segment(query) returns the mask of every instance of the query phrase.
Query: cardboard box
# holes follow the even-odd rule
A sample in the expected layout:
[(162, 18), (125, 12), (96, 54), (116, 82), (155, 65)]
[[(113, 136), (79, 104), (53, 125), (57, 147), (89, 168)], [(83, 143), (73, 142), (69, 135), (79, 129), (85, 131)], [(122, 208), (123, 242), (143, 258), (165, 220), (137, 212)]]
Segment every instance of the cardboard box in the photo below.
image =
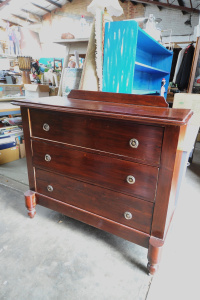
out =
[(17, 146), (15, 147), (13, 147), (2, 150), (0, 150), (0, 165), (14, 161), (19, 159), (19, 147)]
[(25, 97), (29, 99), (37, 98), (42, 97), (49, 97), (49, 85), (29, 84), (24, 84), (25, 93)]
[(200, 133), (198, 133), (197, 138), (197, 142), (200, 142)]
[(58, 87), (50, 87), (50, 91), (49, 96), (57, 96), (58, 94)]
[(25, 146), (25, 144), (23, 143), (18, 145), (19, 147), (19, 157), (22, 158), (26, 157)]

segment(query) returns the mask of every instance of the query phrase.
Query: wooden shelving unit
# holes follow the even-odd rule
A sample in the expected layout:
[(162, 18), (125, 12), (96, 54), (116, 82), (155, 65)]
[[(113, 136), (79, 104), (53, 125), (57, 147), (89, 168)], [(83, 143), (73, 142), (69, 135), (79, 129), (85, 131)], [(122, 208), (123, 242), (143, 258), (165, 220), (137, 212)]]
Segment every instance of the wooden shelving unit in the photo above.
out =
[(165, 97), (166, 99), (173, 53), (160, 44), (139, 27), (137, 22), (133, 21), (121, 21), (116, 22), (106, 23), (105, 28), (104, 54), (103, 77), (103, 91), (107, 92), (111, 92), (146, 95), (151, 94), (160, 95), (161, 86), (161, 82), (164, 77), (166, 81), (165, 90)]
[(61, 77), (60, 82), (58, 93), (58, 97), (62, 95), (62, 84), (64, 72), (64, 70), (67, 66), (68, 65), (69, 57), (70, 54), (74, 54), (75, 49), (76, 50), (80, 53), (78, 54), (86, 54), (87, 50), (88, 42), (89, 42), (89, 38), (81, 38), (77, 39), (62, 39), (56, 40), (53, 42), (62, 45), (66, 47), (66, 55), (64, 61)]

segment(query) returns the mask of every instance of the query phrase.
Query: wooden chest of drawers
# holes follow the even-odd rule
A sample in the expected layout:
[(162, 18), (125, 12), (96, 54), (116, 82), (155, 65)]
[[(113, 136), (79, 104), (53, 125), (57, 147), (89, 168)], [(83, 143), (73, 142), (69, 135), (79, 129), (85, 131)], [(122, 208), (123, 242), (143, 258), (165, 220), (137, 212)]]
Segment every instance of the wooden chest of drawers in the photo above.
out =
[(176, 190), (182, 151), (181, 146), (184, 137), (187, 124), (192, 114), (190, 110), (169, 109), (163, 97), (125, 95), (119, 94), (79, 91), (72, 91), (67, 98), (56, 97), (42, 98), (36, 100), (18, 100), (13, 103), (21, 106), (26, 149), (30, 190), (25, 193), (26, 204), (29, 216), (34, 217), (36, 204), (42, 205), (138, 244), (148, 249), (148, 270), (152, 275), (157, 269), (162, 248), (174, 209)]

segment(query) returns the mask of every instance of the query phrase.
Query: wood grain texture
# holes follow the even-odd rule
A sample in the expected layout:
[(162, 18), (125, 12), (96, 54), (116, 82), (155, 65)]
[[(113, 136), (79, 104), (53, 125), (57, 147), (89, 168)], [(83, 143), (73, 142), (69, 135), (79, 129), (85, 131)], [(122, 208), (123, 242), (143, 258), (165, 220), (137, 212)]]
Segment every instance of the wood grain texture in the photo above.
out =
[[(92, 185), (79, 181), (42, 170), (36, 168), (36, 191), (41, 194), (58, 200), (80, 208), (127, 226), (140, 230), (149, 234), (150, 232), (153, 208), (153, 204), (149, 202), (115, 192)], [(132, 215), (132, 219), (128, 220), (124, 217), (124, 212), (130, 212)], [(48, 186), (50, 186), (54, 189), (52, 191), (48, 191)]]
[(55, 199), (41, 195), (36, 193), (37, 204), (47, 207), (53, 210), (75, 219), (100, 229), (116, 235), (129, 241), (140, 245), (148, 249), (150, 235), (129, 227), (110, 220), (76, 207), (59, 201)]
[[(187, 124), (192, 115), (191, 110), (177, 109), (170, 109), (166, 107), (156, 107), (145, 105), (146, 100), (152, 105), (156, 100), (151, 96), (138, 97), (126, 95), (106, 94), (84, 92), (82, 98), (78, 99), (79, 92), (74, 91), (71, 96), (75, 99), (69, 98), (54, 97), (29, 100), (17, 100), (13, 103), (22, 105), (22, 115), (27, 155), (27, 159), (30, 187), (33, 194), (36, 180), (36, 203), (44, 206), (91, 225), (148, 248), (148, 270), (152, 274), (157, 270), (161, 254), (161, 251), (173, 213), (184, 138)], [(130, 148), (129, 141), (135, 137), (139, 143), (138, 148), (134, 149)], [(131, 174), (135, 179), (135, 184), (129, 184), (126, 179)], [(49, 130), (43, 130), (43, 123), (49, 124)], [(130, 220), (125, 219), (124, 212), (129, 212)], [(45, 160), (45, 154), (49, 154), (49, 161)], [(32, 209), (31, 203), (26, 204)], [(29, 194), (27, 199), (30, 203)], [(133, 100), (133, 104), (128, 103)], [(134, 105), (139, 103), (144, 105)]]
[(97, 92), (93, 91), (77, 90), (73, 90), (69, 93), (68, 98), (75, 99), (80, 99), (87, 100), (108, 102), (119, 103), (137, 105), (148, 106), (167, 107), (169, 106), (164, 97), (159, 96), (137, 95), (127, 94), (115, 93), (113, 96), (113, 93), (107, 92)]
[[(139, 125), (132, 122), (112, 120), (71, 114), (41, 111), (42, 110), (30, 110), (30, 115), (32, 127), (32, 136), (41, 138), (79, 146), (86, 148), (98, 150), (119, 155), (131, 160), (133, 159), (140, 162), (158, 166), (160, 162), (160, 157), (163, 133), (163, 128), (154, 126)], [(133, 148), (128, 144), (132, 138), (137, 139), (139, 143), (138, 148)], [(44, 131), (43, 126), (45, 123), (49, 125), (49, 131)], [(62, 128), (65, 130), (60, 130)]]
[[(156, 189), (158, 172), (158, 168), (139, 164), (117, 159), (82, 151), (79, 151), (73, 148), (67, 148), (48, 143), (33, 141), (33, 165), (42, 168), (69, 176), (73, 178), (78, 179), (123, 193), (125, 193), (137, 197), (145, 199), (152, 202), (154, 201)], [(126, 180), (129, 175), (135, 176), (135, 184), (129, 184)], [(47, 154), (51, 156), (51, 161), (45, 161), (45, 155)]]
[(148, 261), (147, 268), (150, 274), (153, 275), (154, 275), (157, 270), (158, 270), (161, 257), (163, 245), (165, 243), (161, 240), (157, 239), (153, 237), (150, 237), (149, 243), (148, 254)]
[(161, 163), (158, 180), (158, 186), (156, 195), (154, 211), (153, 215), (152, 230), (151, 235), (164, 240), (164, 236), (166, 229), (166, 223), (169, 201), (170, 197), (174, 199), (176, 190), (173, 188), (173, 175), (175, 171), (175, 163), (177, 152), (177, 148), (179, 139), (180, 127), (173, 127), (169, 126), (165, 128), (161, 158)]
[(29, 118), (29, 111), (27, 108), (23, 107), (21, 107), (21, 111), (22, 119), (23, 130), (25, 142), (26, 158), (28, 171), (29, 185), (30, 189), (33, 190), (35, 189), (35, 179), (34, 170), (32, 162), (32, 148), (30, 136), (30, 129), (31, 131), (29, 124), (30, 119)]
[(48, 97), (40, 98), (36, 101), (37, 100), (16, 100), (11, 103), (14, 104), (31, 108), (39, 108), (47, 110), (60, 111), (72, 113), (105, 117), (113, 118), (117, 119), (130, 120), (141, 123), (149, 124), (172, 125), (178, 125), (178, 126), (186, 124), (191, 117), (193, 113), (188, 109), (173, 109), (161, 107), (145, 106), (115, 103), (109, 103), (97, 101), (84, 100), (76, 99), (72, 99), (65, 97), (54, 96), (56, 97)]

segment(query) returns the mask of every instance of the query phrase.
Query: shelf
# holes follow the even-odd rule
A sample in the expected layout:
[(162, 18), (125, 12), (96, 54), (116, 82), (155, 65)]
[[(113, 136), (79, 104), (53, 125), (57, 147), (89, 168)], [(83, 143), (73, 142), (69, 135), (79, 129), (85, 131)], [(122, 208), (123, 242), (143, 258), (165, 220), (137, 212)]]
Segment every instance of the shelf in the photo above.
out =
[(149, 52), (152, 52), (153, 54), (162, 55), (166, 55), (173, 54), (173, 52), (167, 49), (162, 45), (159, 43), (149, 35), (143, 30), (139, 27), (138, 28), (138, 40), (137, 47), (138, 47)]
[(0, 58), (4, 58), (17, 59), (17, 55), (1, 54), (0, 53)]
[(150, 65), (146, 65), (138, 62), (135, 62), (135, 70), (138, 71), (149, 73), (153, 74), (155, 73), (159, 74), (158, 73), (166, 74), (166, 75), (170, 73), (163, 70), (149, 66)]
[(86, 43), (87, 42), (88, 44), (89, 38), (78, 38), (76, 39), (64, 39), (54, 40), (53, 43), (55, 43), (59, 44), (64, 45), (72, 43), (78, 43), (82, 42)]
[(21, 84), (5, 84), (7, 83), (4, 84), (0, 83), (0, 87), (22, 87), (25, 85)]
[(12, 96), (14, 97), (6, 97), (0, 98), (0, 102), (3, 101), (3, 102), (8, 101), (16, 100), (21, 99), (25, 99), (25, 97), (16, 97)]
[(143, 89), (139, 90), (134, 90), (133, 88), (132, 93), (132, 94), (143, 95), (148, 95), (152, 94), (150, 95), (155, 94), (160, 95), (160, 91), (156, 90), (141, 90)]

